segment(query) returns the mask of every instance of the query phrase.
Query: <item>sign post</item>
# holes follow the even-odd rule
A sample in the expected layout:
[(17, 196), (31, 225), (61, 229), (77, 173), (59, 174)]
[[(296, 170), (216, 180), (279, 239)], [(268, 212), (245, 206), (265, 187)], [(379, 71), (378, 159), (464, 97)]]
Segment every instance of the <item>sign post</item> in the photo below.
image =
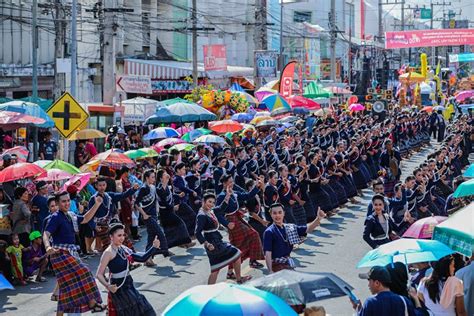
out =
[(124, 91), (128, 93), (143, 94), (152, 94), (152, 84), (150, 76), (142, 76), (125, 75), (121, 76), (117, 76), (118, 78), (116, 82), (117, 89)]
[(52, 118), (55, 123), (56, 128), (62, 136), (66, 139), (74, 132), (79, 128), (84, 121), (88, 119), (89, 115), (73, 97), (67, 91), (47, 110), (47, 114)]

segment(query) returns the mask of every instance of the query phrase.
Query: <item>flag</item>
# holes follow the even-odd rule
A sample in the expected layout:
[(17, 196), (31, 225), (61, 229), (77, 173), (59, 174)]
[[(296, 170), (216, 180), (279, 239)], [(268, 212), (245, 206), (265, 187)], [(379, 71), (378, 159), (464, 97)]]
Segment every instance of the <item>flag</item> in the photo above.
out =
[(280, 82), (280, 90), (279, 88), (280, 94), (284, 97), (288, 97), (292, 95), (293, 82), (296, 63), (296, 61), (292, 61), (287, 64), (283, 69), (281, 73)]

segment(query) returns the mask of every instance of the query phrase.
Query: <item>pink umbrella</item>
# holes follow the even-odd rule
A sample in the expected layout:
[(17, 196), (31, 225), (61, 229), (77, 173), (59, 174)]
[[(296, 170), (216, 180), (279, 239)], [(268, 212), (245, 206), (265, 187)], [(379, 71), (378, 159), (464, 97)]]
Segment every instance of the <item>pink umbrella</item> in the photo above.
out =
[(161, 151), (166, 147), (169, 146), (169, 147), (173, 146), (177, 144), (185, 143), (187, 142), (183, 140), (178, 138), (166, 138), (168, 139), (164, 139), (153, 145), (152, 148), (159, 153)]
[(264, 87), (262, 87), (256, 91), (255, 92), (254, 94), (256, 98), (260, 101), (261, 101), (266, 97), (271, 95), (279, 93), (276, 90)]
[(72, 177), (72, 174), (62, 170), (54, 168), (47, 170), (47, 172), (40, 175), (36, 180), (53, 181), (59, 181), (69, 179)]
[(354, 112), (361, 111), (365, 110), (365, 106), (359, 103), (353, 103), (355, 104), (351, 104), (348, 108), (350, 111)]
[(403, 237), (406, 237), (420, 239), (431, 239), (434, 231), (434, 227), (446, 220), (449, 217), (439, 216), (433, 216), (420, 219), (411, 225), (407, 231), (403, 235)]
[(192, 127), (186, 126), (182, 126), (178, 128), (175, 128), (179, 135), (179, 137), (180, 137), (188, 132), (192, 130)]
[(45, 122), (45, 120), (41, 118), (36, 117), (29, 115), (16, 112), (8, 111), (0, 111), (0, 124), (2, 125), (19, 124), (41, 124)]
[(82, 190), (88, 183), (90, 178), (91, 178), (91, 173), (80, 173), (72, 176), (70, 180), (66, 181), (62, 189), (65, 190), (66, 190), (68, 186), (73, 184), (78, 181), (80, 181), (80, 185), (78, 187), (78, 192)]
[(474, 96), (474, 91), (472, 90), (468, 91), (463, 91), (459, 93), (455, 96), (456, 101), (461, 102), (463, 102), (465, 99), (470, 98)]
[(321, 105), (313, 100), (306, 98), (302, 96), (293, 95), (287, 99), (289, 103), (292, 108), (302, 107), (307, 109), (311, 111), (320, 109)]
[(13, 155), (11, 154), (15, 154), (18, 158), (18, 161), (21, 162), (26, 162), (29, 152), (27, 148), (23, 146), (18, 146), (5, 150), (2, 154), (2, 156), (6, 154)]

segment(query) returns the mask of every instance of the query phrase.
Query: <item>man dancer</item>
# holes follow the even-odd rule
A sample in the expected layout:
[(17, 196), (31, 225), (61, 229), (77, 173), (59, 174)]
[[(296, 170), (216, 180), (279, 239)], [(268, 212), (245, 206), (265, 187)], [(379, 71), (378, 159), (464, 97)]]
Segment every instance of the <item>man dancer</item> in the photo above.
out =
[[(56, 195), (56, 202), (59, 207), (59, 211), (52, 214), (51, 218), (43, 235), (43, 241), (56, 275), (59, 288), (59, 294), (57, 311), (56, 315), (61, 316), (65, 313), (83, 313), (88, 311), (97, 312), (102, 312), (107, 308), (101, 304), (102, 300), (94, 278), (88, 267), (80, 261), (75, 243), (75, 233), (74, 226), (87, 223), (92, 219), (103, 201), (102, 197), (97, 196), (93, 199), (94, 204), (85, 215), (78, 215), (73, 219), (69, 214), (71, 200), (68, 193), (64, 191)], [(50, 237), (52, 240), (52, 246), (50, 242)], [(73, 223), (75, 219), (77, 222)]]

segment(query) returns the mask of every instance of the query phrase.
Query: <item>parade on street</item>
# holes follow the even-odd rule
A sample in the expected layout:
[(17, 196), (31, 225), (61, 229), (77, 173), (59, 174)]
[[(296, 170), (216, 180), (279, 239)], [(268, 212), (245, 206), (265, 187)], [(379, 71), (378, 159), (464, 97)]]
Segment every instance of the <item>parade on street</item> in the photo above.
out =
[(77, 1), (14, 0), (0, 4), (0, 219), (0, 312), (6, 315), (213, 316), (337, 316), (474, 316), (474, 21), (474, 0), (458, 1), (365, 0), (145, 1)]

